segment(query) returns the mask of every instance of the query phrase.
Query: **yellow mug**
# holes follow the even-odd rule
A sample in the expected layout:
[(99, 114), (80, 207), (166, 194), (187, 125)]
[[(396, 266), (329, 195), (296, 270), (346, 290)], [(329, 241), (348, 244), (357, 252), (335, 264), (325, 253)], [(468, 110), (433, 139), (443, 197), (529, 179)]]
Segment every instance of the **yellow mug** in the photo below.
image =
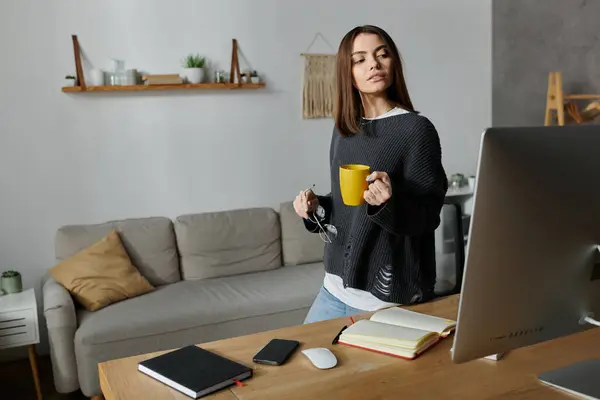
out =
[(339, 170), (340, 188), (342, 199), (345, 205), (352, 206), (358, 206), (364, 204), (364, 191), (367, 190), (368, 184), (366, 179), (370, 174), (370, 167), (366, 165), (356, 164), (341, 165)]

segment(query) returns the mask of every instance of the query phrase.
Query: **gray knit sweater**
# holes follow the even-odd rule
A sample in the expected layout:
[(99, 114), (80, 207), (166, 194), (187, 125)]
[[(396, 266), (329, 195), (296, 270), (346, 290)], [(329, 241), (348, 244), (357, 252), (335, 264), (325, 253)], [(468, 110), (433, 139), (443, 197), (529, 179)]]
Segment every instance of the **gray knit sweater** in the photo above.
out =
[[(326, 214), (321, 221), (336, 227), (338, 235), (325, 245), (324, 263), (326, 271), (341, 277), (345, 286), (367, 291), (383, 301), (404, 304), (430, 300), (433, 296), (436, 279), (434, 230), (439, 226), (441, 209), (448, 186), (446, 174), (442, 165), (440, 141), (436, 129), (428, 119), (415, 113), (407, 113), (381, 119), (365, 120), (361, 134), (343, 138), (334, 128), (330, 151), (331, 179), (331, 194), (317, 197)], [(392, 196), (384, 205), (377, 207), (366, 204), (354, 207), (343, 205), (339, 186), (339, 166), (350, 163), (370, 165), (372, 171), (387, 171), (392, 183)], [(312, 232), (319, 232), (317, 224), (304, 220), (306, 228)]]

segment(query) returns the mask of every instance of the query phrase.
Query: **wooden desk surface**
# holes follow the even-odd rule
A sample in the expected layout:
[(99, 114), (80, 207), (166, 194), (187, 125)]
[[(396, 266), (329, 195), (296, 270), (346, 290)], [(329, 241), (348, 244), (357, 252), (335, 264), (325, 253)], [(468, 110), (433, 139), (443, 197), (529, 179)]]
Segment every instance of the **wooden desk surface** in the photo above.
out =
[[(577, 334), (510, 352), (499, 362), (482, 359), (463, 364), (453, 364), (449, 352), (453, 339), (452, 335), (415, 360), (409, 361), (342, 345), (331, 345), (332, 338), (350, 320), (343, 318), (202, 344), (203, 347), (254, 368), (254, 375), (243, 388), (234, 386), (206, 398), (223, 399), (358, 399), (362, 400), (411, 398), (438, 399), (486, 399), (493, 398), (546, 399), (569, 399), (568, 395), (539, 383), (536, 377), (538, 373), (592, 357), (600, 357), (600, 329), (596, 328)], [(106, 400), (143, 399), (190, 399), (136, 370), (138, 361), (163, 353), (159, 352), (100, 363), (99, 368), (101, 386)], [(301, 341), (301, 348), (326, 347), (332, 350), (338, 359), (338, 366), (329, 370), (317, 370), (298, 350), (284, 366), (267, 366), (254, 364), (251, 357), (272, 338), (295, 339)], [(458, 294), (442, 299), (408, 308), (417, 311), (451, 319), (457, 318)], [(368, 313), (359, 316), (359, 319), (369, 317)]]

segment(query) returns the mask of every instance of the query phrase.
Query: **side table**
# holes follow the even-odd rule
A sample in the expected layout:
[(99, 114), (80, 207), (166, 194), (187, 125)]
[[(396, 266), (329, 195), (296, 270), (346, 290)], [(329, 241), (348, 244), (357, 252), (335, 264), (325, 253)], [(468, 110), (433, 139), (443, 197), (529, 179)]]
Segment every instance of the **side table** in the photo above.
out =
[(42, 399), (35, 348), (35, 344), (39, 343), (39, 330), (37, 306), (35, 292), (32, 288), (23, 291), (19, 293), (0, 295), (0, 350), (15, 347), (28, 346), (30, 362), (38, 400)]

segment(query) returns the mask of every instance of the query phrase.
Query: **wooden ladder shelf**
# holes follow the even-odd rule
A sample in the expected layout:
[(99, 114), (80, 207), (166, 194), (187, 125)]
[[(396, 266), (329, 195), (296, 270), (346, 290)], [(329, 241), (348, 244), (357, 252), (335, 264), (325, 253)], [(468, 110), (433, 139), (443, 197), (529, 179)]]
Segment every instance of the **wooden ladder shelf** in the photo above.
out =
[(559, 126), (565, 126), (565, 116), (569, 117), (575, 123), (580, 123), (588, 121), (600, 114), (600, 102), (591, 102), (587, 108), (580, 112), (573, 100), (600, 100), (600, 94), (565, 94), (563, 88), (562, 72), (549, 72), (548, 83), (547, 98), (545, 114), (545, 126), (552, 125), (555, 118)]

